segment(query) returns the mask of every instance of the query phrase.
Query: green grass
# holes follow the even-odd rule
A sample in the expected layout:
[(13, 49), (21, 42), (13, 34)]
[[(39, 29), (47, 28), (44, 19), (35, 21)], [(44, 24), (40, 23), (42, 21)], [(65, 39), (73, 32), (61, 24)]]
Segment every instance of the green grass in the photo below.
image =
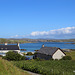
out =
[(71, 51), (73, 52), (65, 52), (67, 56), (71, 56), (73, 61), (74, 59), (75, 61), (75, 51)]
[(72, 71), (75, 71), (75, 61), (73, 60), (61, 60), (57, 61), (59, 60), (55, 60), (41, 61), (32, 60), (28, 60), (26, 61), (17, 61), (13, 62), (14, 64), (15, 65), (20, 68), (26, 70), (28, 70), (34, 72), (39, 73), (43, 75), (75, 75), (75, 73)]
[[(9, 62), (5, 60), (1, 59), (0, 60), (0, 75), (14, 75), (15, 72), (15, 75), (28, 75), (28, 74), (23, 72), (23, 71), (24, 70), (26, 70), (38, 73), (44, 75), (75, 75), (75, 73), (72, 71), (75, 71), (75, 51), (71, 51), (73, 52), (66, 52), (66, 55), (71, 56), (73, 60), (58, 60), (60, 61), (56, 60), (48, 60), (44, 61), (46, 60), (41, 61), (31, 60), (19, 61), (15, 61)], [(16, 67), (12, 65), (14, 65), (18, 66)], [(16, 68), (19, 67), (20, 69)], [(21, 69), (22, 69), (23, 69), (22, 71)]]
[(0, 75), (30, 75), (26, 72), (25, 72), (22, 70), (12, 65), (9, 61), (5, 60), (3, 60), (0, 56)]

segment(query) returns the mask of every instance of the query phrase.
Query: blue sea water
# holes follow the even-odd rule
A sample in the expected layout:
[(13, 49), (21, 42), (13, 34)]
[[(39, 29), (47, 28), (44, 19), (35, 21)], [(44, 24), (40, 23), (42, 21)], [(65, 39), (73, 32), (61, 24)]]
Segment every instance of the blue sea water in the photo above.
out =
[(62, 49), (75, 49), (75, 44), (65, 44), (68, 43), (73, 43), (71, 42), (39, 42), (37, 43), (28, 43), (20, 44), (20, 48), (22, 49), (26, 49), (26, 51), (20, 51), (23, 52), (34, 52), (34, 50), (39, 50), (42, 46), (43, 44), (48, 47), (58, 47)]

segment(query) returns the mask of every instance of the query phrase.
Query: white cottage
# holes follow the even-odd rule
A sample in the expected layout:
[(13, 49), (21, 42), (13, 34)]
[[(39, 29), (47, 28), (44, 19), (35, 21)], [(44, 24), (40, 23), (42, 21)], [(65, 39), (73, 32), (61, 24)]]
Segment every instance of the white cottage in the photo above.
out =
[(64, 50), (59, 49), (61, 48), (53, 47), (44, 47), (44, 45), (42, 45), (42, 48), (38, 51), (37, 52), (34, 56), (34, 58), (39, 57), (37, 58), (44, 59), (48, 60), (52, 58), (53, 59), (58, 59), (58, 60), (62, 58), (62, 57), (66, 55), (63, 51)]
[(8, 45), (6, 42), (5, 45), (0, 45), (0, 55), (3, 55), (4, 57), (5, 53), (7, 53), (9, 51), (15, 51), (19, 53), (20, 52), (19, 43), (16, 45)]

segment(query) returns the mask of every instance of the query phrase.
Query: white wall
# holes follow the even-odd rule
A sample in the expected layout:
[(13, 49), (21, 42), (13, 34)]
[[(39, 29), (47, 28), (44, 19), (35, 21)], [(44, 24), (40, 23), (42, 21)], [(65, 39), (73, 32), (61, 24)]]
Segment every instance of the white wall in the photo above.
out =
[(17, 51), (19, 54), (20, 50), (0, 50), (0, 53), (7, 53), (9, 51)]
[(60, 59), (64, 56), (66, 55), (59, 49), (53, 54), (52, 58), (54, 59), (58, 59), (59, 60)]

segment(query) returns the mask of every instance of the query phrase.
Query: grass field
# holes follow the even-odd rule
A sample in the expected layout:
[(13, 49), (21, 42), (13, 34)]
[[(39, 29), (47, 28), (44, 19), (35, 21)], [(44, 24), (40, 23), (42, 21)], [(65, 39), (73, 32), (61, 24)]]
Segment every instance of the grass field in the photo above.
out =
[(30, 75), (26, 72), (25, 72), (22, 70), (12, 65), (9, 61), (1, 59), (1, 56), (0, 58), (0, 75)]
[[(72, 71), (75, 71), (75, 51), (71, 51), (73, 52), (66, 52), (66, 55), (71, 56), (73, 60), (58, 60), (60, 61), (56, 60), (48, 60), (44, 61), (46, 60), (40, 61), (32, 60), (18, 61), (12, 61), (10, 62), (6, 60), (4, 60), (0, 58), (0, 75), (29, 75), (29, 74), (23, 71), (24, 70), (26, 70), (34, 72), (39, 73), (43, 75), (75, 75), (75, 72)], [(14, 63), (15, 66), (13, 66)], [(20, 68), (17, 68), (18, 66)], [(17, 67), (15, 67), (16, 65)], [(21, 70), (22, 68), (23, 70)]]
[(44, 61), (46, 60), (42, 61), (31, 60), (23, 61), (17, 61), (13, 62), (13, 64), (20, 68), (24, 70), (28, 70), (34, 72), (39, 73), (43, 75), (75, 75), (75, 72), (72, 71), (75, 71), (75, 51), (71, 51), (73, 52), (66, 52), (66, 56), (67, 55), (72, 57), (72, 60), (48, 60)]
[(66, 54), (67, 55), (72, 57), (72, 60), (75, 60), (75, 51), (71, 51), (73, 52), (65, 52)]
[(13, 62), (14, 64), (15, 65), (20, 68), (24, 70), (28, 70), (34, 72), (39, 73), (43, 75), (75, 75), (75, 73), (72, 71), (75, 71), (75, 61), (73, 60), (61, 60), (57, 61), (59, 60), (55, 60), (41, 61), (32, 60), (28, 60), (26, 61), (17, 61)]

